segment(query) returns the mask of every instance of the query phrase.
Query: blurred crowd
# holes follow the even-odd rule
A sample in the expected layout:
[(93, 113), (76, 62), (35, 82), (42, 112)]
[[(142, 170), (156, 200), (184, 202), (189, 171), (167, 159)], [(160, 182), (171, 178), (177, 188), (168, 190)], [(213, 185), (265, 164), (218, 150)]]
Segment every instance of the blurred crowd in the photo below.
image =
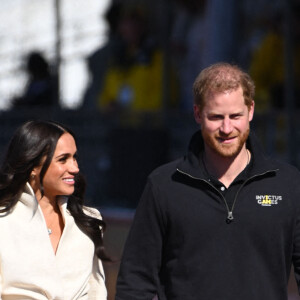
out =
[[(109, 114), (126, 111), (133, 112), (160, 112), (166, 110), (192, 111), (192, 97), (191, 88), (193, 80), (200, 70), (208, 65), (217, 61), (228, 61), (240, 65), (250, 72), (255, 81), (257, 89), (257, 109), (261, 112), (272, 109), (280, 109), (284, 107), (287, 83), (287, 72), (290, 76), (288, 85), (293, 91), (293, 99), (299, 99), (300, 74), (299, 37), (300, 4), (298, 0), (289, 1), (281, 6), (269, 10), (265, 3), (259, 6), (265, 10), (258, 13), (254, 11), (254, 4), (248, 1), (238, 4), (233, 0), (225, 2), (218, 0), (209, 1), (181, 0), (174, 0), (158, 7), (162, 13), (154, 12), (147, 1), (131, 1), (127, 2), (114, 0), (104, 15), (108, 28), (106, 43), (86, 58), (90, 79), (84, 95), (80, 109), (92, 111), (96, 110)], [(28, 54), (26, 68), (28, 75), (28, 82), (22, 95), (12, 99), (13, 108), (39, 106), (46, 107), (58, 105), (57, 75), (42, 53), (35, 51)], [(295, 107), (299, 107), (299, 103), (295, 100)]]

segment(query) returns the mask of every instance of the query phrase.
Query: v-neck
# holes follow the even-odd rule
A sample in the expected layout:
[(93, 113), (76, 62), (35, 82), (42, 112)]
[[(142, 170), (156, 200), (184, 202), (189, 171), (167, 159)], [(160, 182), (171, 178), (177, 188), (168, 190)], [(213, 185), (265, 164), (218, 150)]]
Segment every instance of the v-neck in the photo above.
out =
[(51, 237), (48, 231), (48, 229), (46, 221), (40, 205), (38, 205), (38, 210), (41, 217), (43, 221), (44, 228), (43, 229), (45, 235), (47, 235), (48, 240), (53, 254), (54, 254), (55, 258), (58, 255), (62, 239), (63, 239), (65, 230), (67, 225), (68, 227), (66, 215), (67, 197), (62, 197), (64, 196), (58, 198), (58, 206), (60, 210), (63, 220), (64, 226), (62, 230), (62, 233), (57, 244), (56, 251), (54, 248), (52, 244)]

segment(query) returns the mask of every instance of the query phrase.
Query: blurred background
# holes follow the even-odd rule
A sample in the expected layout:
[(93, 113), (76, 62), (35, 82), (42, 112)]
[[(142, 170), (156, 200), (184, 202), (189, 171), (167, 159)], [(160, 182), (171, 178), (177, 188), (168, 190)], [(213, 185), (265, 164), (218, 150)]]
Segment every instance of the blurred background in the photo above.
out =
[[(107, 250), (118, 262), (105, 264), (109, 299), (114, 299), (116, 278), (123, 247), (138, 201), (149, 173), (158, 166), (185, 154), (190, 137), (197, 129), (192, 112), (192, 83), (201, 69), (215, 62), (224, 61), (237, 64), (250, 73), (256, 84), (256, 113), (251, 125), (260, 139), (266, 153), (300, 167), (300, 97), (300, 0), (226, 0), (69, 0), (1, 0), (0, 20), (0, 159), (15, 128), (28, 119), (51, 119), (68, 125), (78, 136), (79, 162), (88, 184), (86, 196), (87, 203), (100, 209), (108, 226), (105, 236)], [(290, 300), (299, 299), (293, 275), (290, 282)]]

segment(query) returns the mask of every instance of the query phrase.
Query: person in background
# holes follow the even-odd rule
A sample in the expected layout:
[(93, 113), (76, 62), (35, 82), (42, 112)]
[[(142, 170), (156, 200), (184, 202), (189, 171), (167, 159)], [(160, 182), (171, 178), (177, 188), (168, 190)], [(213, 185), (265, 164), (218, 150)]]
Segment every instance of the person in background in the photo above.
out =
[(53, 107), (56, 103), (55, 82), (55, 78), (51, 72), (49, 64), (41, 53), (36, 51), (34, 51), (28, 54), (26, 65), (26, 70), (28, 74), (29, 79), (24, 92), (21, 96), (14, 99), (13, 102), (13, 108), (28, 107), (28, 108), (37, 107)]
[[(117, 112), (121, 111), (132, 112), (161, 112), (164, 106), (164, 100), (169, 107), (175, 107), (177, 98), (177, 82), (175, 73), (172, 66), (164, 70), (164, 58), (162, 48), (149, 32), (149, 26), (146, 12), (139, 8), (123, 7), (120, 13), (120, 17), (115, 28), (116, 35), (119, 39), (118, 45), (113, 54), (109, 59), (108, 66), (103, 77), (102, 90), (99, 92), (98, 103), (99, 110), (103, 112)], [(166, 94), (164, 88), (164, 84), (168, 85), (168, 93), (170, 96), (168, 100), (164, 98)], [(164, 82), (164, 71), (168, 75), (166, 77), (168, 82)]]
[(106, 72), (110, 65), (110, 63), (116, 55), (118, 55), (120, 49), (122, 45), (122, 41), (121, 40), (117, 29), (119, 20), (121, 16), (122, 11), (122, 7), (121, 3), (117, 2), (112, 2), (108, 8), (104, 16), (106, 22), (108, 26), (108, 33), (107, 31), (108, 38), (106, 43), (101, 47), (88, 56), (86, 60), (91, 79), (89, 84), (85, 92), (84, 99), (82, 107), (83, 110), (92, 111), (97, 109), (98, 103), (97, 103), (99, 95), (103, 87), (103, 83)]
[(98, 210), (84, 206), (85, 181), (79, 170), (77, 159), (77, 149), (74, 134), (63, 125), (49, 121), (28, 121), (17, 129), (10, 142), (6, 155), (0, 169), (0, 299), (11, 299), (107, 299), (104, 274), (101, 260), (109, 259), (104, 252), (103, 239), (103, 233), (105, 225)]
[(217, 63), (203, 69), (194, 82), (194, 116), (201, 129), (195, 133), (190, 142), (188, 154), (182, 158), (160, 167), (152, 172), (139, 203), (132, 226), (125, 245), (117, 283), (116, 300), (129, 300), (152, 299), (157, 295), (160, 300), (204, 299), (225, 300), (281, 300), (289, 298), (287, 289), (292, 263), (299, 288), (300, 286), (300, 174), (296, 167), (265, 157), (254, 134), (250, 129), (250, 123), (253, 119), (255, 86), (250, 76), (237, 66), (227, 63)]
[[(270, 15), (267, 19), (267, 31), (261, 42), (253, 52), (252, 58), (250, 63), (249, 72), (251, 76), (256, 83), (256, 93), (261, 105), (262, 111), (267, 109), (281, 111), (286, 108), (287, 104), (286, 93), (286, 84), (287, 71), (286, 67), (288, 63), (287, 60), (288, 55), (292, 66), (290, 77), (292, 82), (292, 94), (294, 101), (293, 106), (296, 110), (300, 108), (300, 19), (300, 1), (290, 1), (291, 13), (289, 21), (282, 10)], [(290, 28), (290, 41), (285, 35), (286, 31), (285, 27)], [(287, 43), (290, 43), (290, 52), (288, 53)]]
[(201, 0), (197, 1), (191, 0), (175, 0), (175, 12), (173, 17), (173, 21), (170, 42), (170, 46), (172, 58), (176, 67), (179, 79), (179, 87), (180, 95), (179, 104), (182, 111), (192, 112), (193, 96), (191, 86), (199, 71), (205, 67), (205, 64), (203, 58), (206, 48), (207, 33), (206, 26), (207, 19), (206, 12), (206, 0)]

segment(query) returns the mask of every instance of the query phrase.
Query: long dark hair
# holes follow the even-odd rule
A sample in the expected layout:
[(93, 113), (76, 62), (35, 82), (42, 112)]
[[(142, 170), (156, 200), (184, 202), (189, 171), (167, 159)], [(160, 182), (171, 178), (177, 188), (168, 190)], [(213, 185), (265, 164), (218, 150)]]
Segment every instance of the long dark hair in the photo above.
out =
[[(50, 121), (28, 121), (18, 128), (12, 138), (8, 146), (7, 152), (1, 167), (0, 168), (0, 213), (10, 213), (18, 201), (26, 183), (29, 181), (32, 170), (36, 167), (42, 165), (40, 174), (41, 192), (43, 196), (43, 178), (52, 160), (57, 143), (60, 137), (65, 133), (71, 134), (76, 142), (76, 139), (72, 131), (62, 124)], [(94, 218), (84, 213), (83, 208), (84, 201), (85, 181), (82, 174), (75, 175), (75, 192), (69, 197), (67, 208), (73, 217), (78, 227), (93, 241), (95, 248), (95, 253), (100, 259), (107, 260), (107, 257), (104, 251), (103, 240), (102, 235), (105, 228), (105, 221)]]

